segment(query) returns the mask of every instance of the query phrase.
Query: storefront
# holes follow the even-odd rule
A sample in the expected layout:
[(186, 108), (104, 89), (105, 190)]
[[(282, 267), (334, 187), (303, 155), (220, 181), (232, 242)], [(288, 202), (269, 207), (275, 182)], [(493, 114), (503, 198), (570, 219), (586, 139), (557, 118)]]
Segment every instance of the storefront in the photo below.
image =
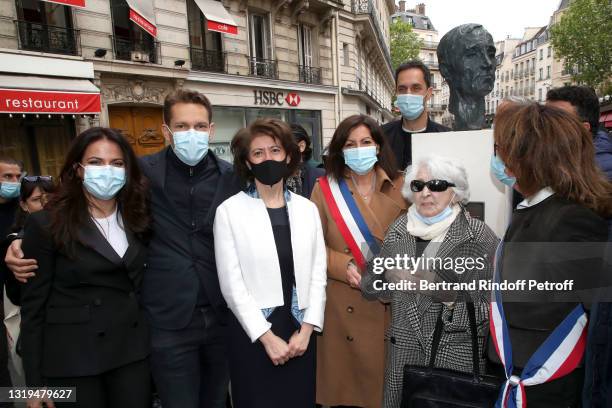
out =
[[(25, 171), (32, 174), (57, 176), (61, 170), (66, 152), (72, 140), (78, 132), (90, 126), (100, 112), (100, 94), (98, 88), (87, 78), (93, 78), (93, 65), (80, 61), (68, 61), (58, 66), (55, 59), (26, 55), (0, 53), (0, 155), (23, 161)], [(61, 73), (61, 77), (52, 75)]]
[(326, 144), (331, 138), (335, 129), (335, 88), (326, 86), (313, 86), (309, 88), (301, 84), (273, 84), (250, 78), (237, 78), (241, 83), (234, 79), (225, 84), (226, 78), (213, 78), (209, 75), (206, 79), (190, 77), (184, 86), (204, 93), (210, 100), (213, 105), (213, 121), (215, 125), (215, 134), (210, 146), (215, 153), (226, 160), (231, 160), (230, 145), (231, 140), (238, 130), (248, 125), (259, 118), (270, 117), (280, 119), (288, 123), (296, 123), (302, 125), (310, 134), (313, 144), (313, 159), (320, 160), (321, 153)]

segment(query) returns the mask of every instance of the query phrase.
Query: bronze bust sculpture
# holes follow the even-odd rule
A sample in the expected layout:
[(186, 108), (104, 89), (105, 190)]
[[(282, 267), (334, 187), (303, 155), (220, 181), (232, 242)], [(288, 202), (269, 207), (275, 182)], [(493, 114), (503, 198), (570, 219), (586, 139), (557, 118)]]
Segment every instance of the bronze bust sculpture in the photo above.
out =
[(455, 116), (455, 123), (454, 130), (474, 130), (483, 129), (485, 122), (485, 106), (484, 97), (493, 90), (495, 78), (496, 60), (496, 51), (492, 37), (480, 24), (464, 24), (453, 29), (443, 36), (438, 46), (437, 51), (440, 72), (449, 85), (450, 90), (449, 111)]

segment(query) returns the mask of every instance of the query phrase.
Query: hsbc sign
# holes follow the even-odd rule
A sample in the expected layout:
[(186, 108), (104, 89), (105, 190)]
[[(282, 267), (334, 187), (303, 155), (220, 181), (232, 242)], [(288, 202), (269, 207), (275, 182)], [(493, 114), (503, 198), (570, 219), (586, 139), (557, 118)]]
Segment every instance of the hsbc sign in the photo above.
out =
[(254, 104), (261, 106), (284, 106), (285, 104), (292, 107), (298, 107), (301, 101), (301, 98), (299, 94), (295, 92), (290, 92), (286, 94), (283, 92), (272, 91), (266, 90), (254, 90)]

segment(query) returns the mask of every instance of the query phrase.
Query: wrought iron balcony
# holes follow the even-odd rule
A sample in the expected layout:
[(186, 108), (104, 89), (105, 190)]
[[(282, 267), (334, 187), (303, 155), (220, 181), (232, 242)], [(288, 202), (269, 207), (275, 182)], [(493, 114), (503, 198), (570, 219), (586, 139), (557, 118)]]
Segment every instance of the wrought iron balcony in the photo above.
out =
[(223, 51), (209, 50), (204, 50), (199, 48), (191, 47), (190, 52), (192, 70), (223, 73), (227, 73), (226, 60), (226, 55)]
[(80, 34), (79, 30), (69, 28), (45, 25), (27, 21), (15, 20), (18, 34), (19, 49), (59, 54), (74, 55), (81, 55), (80, 38)]
[(277, 61), (273, 60), (263, 59), (255, 57), (249, 57), (249, 74), (255, 76), (273, 79), (278, 79), (278, 68)]
[(161, 52), (160, 42), (153, 40), (140, 40), (114, 36), (111, 36), (113, 48), (114, 56), (115, 59), (145, 63), (150, 63), (161, 64)]
[(310, 84), (322, 84), (321, 72), (321, 68), (318, 68), (309, 66), (305, 66), (299, 65), (298, 68), (299, 77), (299, 81)]

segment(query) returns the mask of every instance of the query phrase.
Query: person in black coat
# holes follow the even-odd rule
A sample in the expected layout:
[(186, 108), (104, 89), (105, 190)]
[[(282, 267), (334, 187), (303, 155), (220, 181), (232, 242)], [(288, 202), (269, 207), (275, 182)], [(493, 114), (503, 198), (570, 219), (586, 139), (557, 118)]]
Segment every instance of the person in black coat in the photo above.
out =
[[(489, 346), (488, 355), (495, 371), (526, 380), (546, 360), (544, 381), (537, 380), (534, 384), (516, 383), (509, 377), (509, 390), (521, 393), (520, 387), (524, 386), (523, 398), (529, 407), (580, 407), (584, 372), (581, 356), (584, 351), (584, 341), (578, 341), (573, 349), (575, 358), (569, 359), (562, 371), (549, 362), (566, 358), (562, 350), (553, 358), (534, 356), (561, 323), (573, 313), (577, 316), (575, 333), (586, 335), (587, 318), (583, 311), (589, 309), (593, 289), (608, 286), (605, 246), (607, 231), (605, 219), (612, 215), (612, 187), (595, 163), (592, 138), (577, 119), (555, 108), (534, 104), (512, 105), (499, 112), (495, 120), (494, 137), (497, 157), (506, 165), (506, 174), (516, 177), (516, 188), (525, 198), (517, 207), (504, 237), (497, 264), (499, 281), (573, 282), (573, 292), (543, 291), (503, 292), (501, 300), (507, 324), (509, 341), (505, 341), (498, 331), (492, 330), (493, 340)], [(501, 366), (503, 357), (507, 355), (510, 346), (512, 359), (506, 362), (506, 367), (513, 366), (510, 374)], [(492, 327), (501, 327), (500, 321), (492, 318)], [(567, 344), (571, 344), (572, 333), (565, 336)]]
[(311, 139), (306, 130), (300, 124), (291, 124), (290, 126), (294, 140), (298, 145), (301, 155), (301, 163), (296, 174), (286, 179), (287, 187), (293, 192), (309, 199), (317, 179), (325, 174), (325, 170), (314, 166), (310, 161), (312, 157)]
[(420, 60), (413, 60), (401, 64), (395, 71), (396, 99), (395, 105), (402, 115), (400, 119), (387, 123), (383, 127), (384, 132), (395, 156), (398, 167), (403, 171), (412, 163), (412, 155), (411, 136), (415, 133), (433, 133), (450, 131), (450, 129), (430, 119), (427, 106), (433, 95), (432, 78), (429, 68)]
[[(21, 302), (22, 306), (21, 341), (24, 368), (27, 387), (76, 387), (76, 403), (64, 403), (69, 407), (104, 408), (150, 408), (151, 384), (148, 357), (150, 351), (148, 326), (139, 304), (140, 291), (147, 253), (144, 240), (149, 227), (149, 219), (146, 201), (146, 183), (130, 145), (120, 133), (107, 128), (92, 128), (80, 134), (72, 143), (60, 175), (60, 183), (47, 208), (30, 216), (26, 223), (22, 248), (26, 258), (35, 258), (38, 264), (36, 274), (22, 287)], [(30, 399), (27, 408), (36, 408), (54, 403), (47, 400)], [(65, 405), (59, 399), (54, 406)]]

